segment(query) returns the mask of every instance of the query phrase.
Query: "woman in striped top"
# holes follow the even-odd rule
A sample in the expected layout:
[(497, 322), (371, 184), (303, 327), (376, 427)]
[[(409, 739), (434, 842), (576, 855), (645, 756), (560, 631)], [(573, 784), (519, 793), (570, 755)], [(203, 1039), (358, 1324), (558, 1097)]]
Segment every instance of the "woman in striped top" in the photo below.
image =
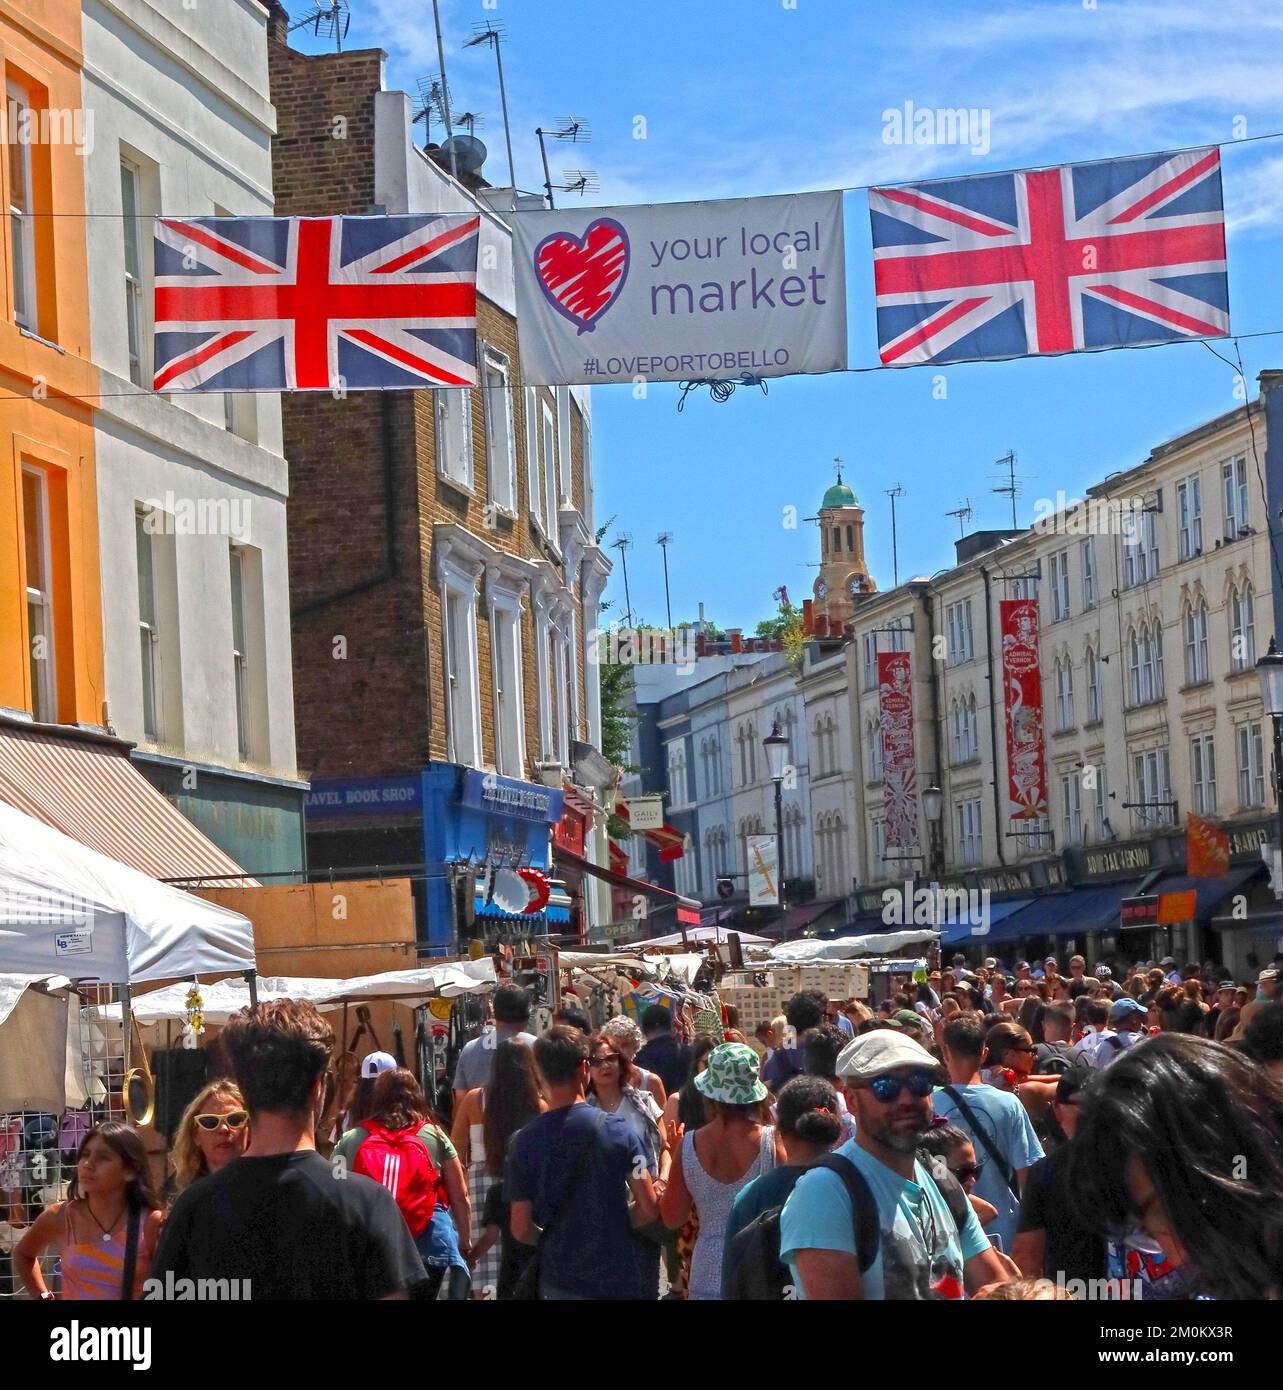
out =
[(146, 1152), (139, 1136), (124, 1123), (109, 1120), (91, 1130), (80, 1146), (69, 1200), (48, 1207), (26, 1233), (14, 1251), (13, 1264), (30, 1296), (37, 1299), (53, 1299), (57, 1296), (46, 1288), (38, 1259), (51, 1245), (59, 1249), (64, 1300), (118, 1299), (124, 1296), (125, 1270), (131, 1224), (138, 1228), (130, 1298), (139, 1299), (164, 1218), (164, 1206), (153, 1190), (148, 1173)]

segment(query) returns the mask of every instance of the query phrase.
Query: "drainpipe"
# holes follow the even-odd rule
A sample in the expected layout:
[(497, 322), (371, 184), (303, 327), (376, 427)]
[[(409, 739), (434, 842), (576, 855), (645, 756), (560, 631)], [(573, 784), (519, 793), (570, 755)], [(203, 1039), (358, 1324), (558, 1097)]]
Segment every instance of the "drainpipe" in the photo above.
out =
[(991, 734), (991, 749), (993, 772), (992, 782), (995, 825), (995, 837), (999, 861), (1002, 865), (1006, 866), (1004, 835), (1002, 831), (1001, 800), (997, 738), (997, 703), (993, 673), (993, 653), (991, 577), (986, 567), (981, 567), (985, 590), (986, 666), (986, 678), (989, 688), (989, 719)]
[[(931, 655), (930, 703), (936, 786), (944, 787), (941, 713), (942, 697), (940, 687), (942, 664), (934, 659), (936, 630), (934, 596), (929, 585), (923, 587), (919, 595), (923, 604), (927, 626), (928, 650)], [(941, 857), (943, 861), (944, 824), (942, 819), (939, 829)], [(928, 850), (933, 837), (932, 827), (928, 822)], [(924, 861), (926, 872), (923, 877), (929, 877), (932, 867)]]

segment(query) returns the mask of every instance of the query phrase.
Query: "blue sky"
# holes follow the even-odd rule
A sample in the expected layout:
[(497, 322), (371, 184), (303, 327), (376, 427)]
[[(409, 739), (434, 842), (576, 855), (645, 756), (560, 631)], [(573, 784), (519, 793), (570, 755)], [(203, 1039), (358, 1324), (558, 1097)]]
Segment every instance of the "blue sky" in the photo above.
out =
[[(1021, 4), (918, 0), (650, 0), (634, 4), (579, 0), (441, 0), (447, 67), (455, 109), (482, 111), (491, 182), (507, 182), (500, 109), (491, 51), (461, 47), (477, 26), (495, 20), (505, 27), (504, 61), (519, 185), (542, 185), (535, 126), (572, 114), (592, 124), (592, 143), (552, 151), (553, 175), (572, 167), (595, 170), (601, 189), (586, 200), (599, 205), (782, 193), (1099, 158), (1283, 131), (1283, 9), (1273, 0), (1024, 0)], [(1030, 523), (1036, 498), (1069, 495), (1143, 458), (1154, 444), (1235, 405), (1233, 373), (1199, 343), (1147, 350), (956, 366), (946, 372), (947, 399), (933, 399), (933, 367), (770, 381), (768, 395), (743, 387), (722, 405), (697, 392), (678, 414), (676, 386), (653, 386), (643, 402), (622, 385), (593, 391), (597, 518), (633, 535), (628, 571), (634, 611), (653, 623), (665, 620), (659, 532), (668, 530), (674, 618), (692, 618), (700, 601), (718, 625), (751, 627), (773, 611), (772, 590), (784, 583), (795, 600), (810, 593), (818, 544), (813, 525), (786, 528), (787, 507), (812, 517), (839, 455), (865, 509), (866, 557), (880, 588), (892, 584), (888, 486), (905, 487), (898, 505), (900, 575), (929, 574), (951, 563), (958, 523), (944, 513), (969, 498), (976, 527), (1010, 524), (994, 461), (1014, 448), (1023, 487), (1018, 519)], [(1283, 139), (1223, 151), (1233, 329), (1241, 335), (1283, 328)], [(355, 0), (347, 46), (385, 49), (388, 85), (416, 93), (418, 79), (438, 71), (429, 0)], [(877, 364), (868, 222), (862, 193), (845, 198), (850, 365)], [(918, 107), (987, 110), (990, 148), (885, 144), (883, 117), (911, 100)], [(1283, 364), (1283, 334), (1241, 343), (1246, 376)], [(294, 37), (302, 49), (324, 47), (304, 31)], [(610, 592), (624, 608), (618, 568)], [(286, 0), (297, 16), (307, 0)]]

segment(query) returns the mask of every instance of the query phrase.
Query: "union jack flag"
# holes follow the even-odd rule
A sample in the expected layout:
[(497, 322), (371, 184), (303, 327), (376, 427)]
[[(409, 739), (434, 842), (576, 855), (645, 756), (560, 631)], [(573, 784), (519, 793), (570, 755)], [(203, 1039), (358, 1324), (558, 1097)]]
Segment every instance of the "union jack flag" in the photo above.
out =
[(475, 215), (273, 217), (158, 219), (155, 235), (155, 391), (254, 391), (468, 387), (476, 384), (476, 278), (479, 217)]
[(1217, 148), (870, 190), (879, 352), (884, 365), (1008, 358), (1228, 335), (1230, 331), (1223, 203)]

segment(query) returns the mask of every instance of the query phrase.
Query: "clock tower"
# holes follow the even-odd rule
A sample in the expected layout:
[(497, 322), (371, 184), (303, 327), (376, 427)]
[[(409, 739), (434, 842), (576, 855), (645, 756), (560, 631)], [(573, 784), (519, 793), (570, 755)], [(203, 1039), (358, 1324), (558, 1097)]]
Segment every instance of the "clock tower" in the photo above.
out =
[(839, 463), (837, 483), (826, 491), (818, 513), (821, 547), (820, 574), (814, 586), (814, 610), (840, 626), (850, 620), (861, 598), (876, 591), (876, 585), (868, 574), (863, 547), (863, 511), (852, 489), (843, 482)]

